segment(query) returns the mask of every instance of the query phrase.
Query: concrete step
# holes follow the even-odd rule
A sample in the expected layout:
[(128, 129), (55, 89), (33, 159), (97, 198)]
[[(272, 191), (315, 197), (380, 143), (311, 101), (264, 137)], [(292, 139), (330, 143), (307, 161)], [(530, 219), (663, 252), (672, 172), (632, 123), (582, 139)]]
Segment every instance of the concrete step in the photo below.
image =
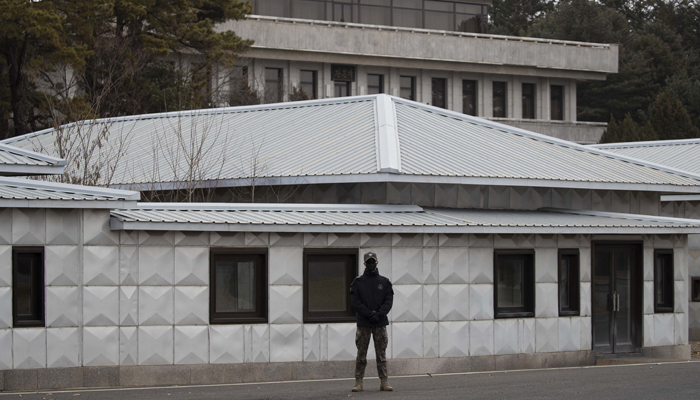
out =
[(670, 359), (662, 359), (658, 358), (646, 357), (634, 355), (634, 356), (605, 357), (597, 358), (596, 361), (596, 365), (613, 365), (636, 364), (655, 364), (659, 363), (672, 362), (686, 361), (688, 360)]

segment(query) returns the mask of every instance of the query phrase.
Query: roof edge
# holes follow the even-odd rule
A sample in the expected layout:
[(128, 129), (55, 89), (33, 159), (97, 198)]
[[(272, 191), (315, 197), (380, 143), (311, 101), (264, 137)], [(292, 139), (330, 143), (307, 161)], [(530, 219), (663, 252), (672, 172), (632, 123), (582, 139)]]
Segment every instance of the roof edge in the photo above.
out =
[(690, 139), (663, 140), (653, 141), (625, 142), (598, 144), (592, 144), (587, 146), (600, 149), (613, 148), (626, 148), (649, 147), (653, 147), (668, 146), (677, 145), (700, 144), (700, 138), (694, 138)]
[(0, 142), (0, 150), (2, 150), (19, 155), (27, 157), (32, 158), (52, 164), (56, 166), (63, 166), (67, 165), (67, 161), (64, 159), (47, 155), (45, 154), (27, 150), (13, 146)]
[(135, 208), (139, 210), (162, 210), (203, 211), (323, 211), (376, 212), (422, 212), (423, 208), (416, 205), (382, 205), (360, 204), (329, 204), (297, 203), (145, 203), (138, 202)]
[(136, 201), (140, 200), (140, 192), (127, 190), (107, 188), (87, 186), (53, 182), (26, 179), (20, 178), (0, 177), (0, 185), (15, 186), (44, 190), (72, 192), (73, 191), (80, 191), (81, 193), (99, 196), (120, 197), (128, 201)]

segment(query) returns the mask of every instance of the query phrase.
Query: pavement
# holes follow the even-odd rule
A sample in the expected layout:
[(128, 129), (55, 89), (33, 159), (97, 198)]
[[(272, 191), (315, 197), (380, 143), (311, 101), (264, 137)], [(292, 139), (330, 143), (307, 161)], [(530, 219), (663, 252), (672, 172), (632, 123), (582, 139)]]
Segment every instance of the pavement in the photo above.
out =
[(412, 376), (390, 378), (390, 383), (394, 388), (395, 392), (379, 392), (379, 381), (375, 378), (365, 379), (365, 392), (355, 393), (350, 391), (355, 380), (349, 379), (199, 386), (122, 389), (93, 389), (16, 393), (0, 392), (0, 399), (45, 400), (72, 400), (159, 399), (171, 400), (238, 399), (426, 399), (615, 399), (700, 399), (700, 360), (652, 364), (603, 366), (551, 369)]

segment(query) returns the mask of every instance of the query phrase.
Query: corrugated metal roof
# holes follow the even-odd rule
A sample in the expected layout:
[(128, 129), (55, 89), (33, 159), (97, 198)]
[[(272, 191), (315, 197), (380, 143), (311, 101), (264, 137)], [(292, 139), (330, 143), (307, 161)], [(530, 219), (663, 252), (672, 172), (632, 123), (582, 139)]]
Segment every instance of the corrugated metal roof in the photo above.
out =
[(46, 174), (62, 174), (65, 166), (65, 160), (30, 151), (5, 144), (0, 144), (0, 175), (5, 176), (27, 175)]
[(689, 220), (641, 215), (550, 209), (536, 211), (451, 209), (425, 209), (415, 206), (409, 208), (402, 206), (363, 206), (359, 207), (326, 205), (295, 205), (236, 204), (211, 206), (204, 204), (181, 204), (176, 206), (153, 203), (149, 204), (142, 203), (135, 209), (112, 210), (112, 230), (181, 230), (204, 231), (258, 231), (329, 232), (335, 231), (356, 232), (370, 232), (507, 233), (531, 233), (600, 232), (615, 233), (635, 231), (655, 232), (661, 229), (667, 232), (700, 232), (700, 220)]
[(136, 206), (136, 201), (140, 198), (140, 194), (136, 192), (48, 182), (17, 178), (0, 177), (0, 207), (50, 207), (54, 206), (67, 207), (90, 207), (101, 206), (98, 208), (111, 207)]
[(685, 140), (656, 141), (617, 143), (590, 145), (593, 147), (650, 162), (671, 167), (691, 173), (700, 176), (700, 139), (689, 139)]
[[(111, 185), (147, 189), (176, 189), (190, 176), (195, 180), (218, 186), (250, 186), (252, 177), (256, 177), (256, 185), (385, 181), (430, 182), (531, 186), (700, 192), (700, 178), (687, 176), (668, 167), (648, 166), (645, 162), (485, 120), (386, 95), (375, 95), (346, 98), (147, 115), (79, 123), (65, 127), (86, 129), (101, 124), (110, 131), (104, 152), (124, 147)], [(31, 149), (51, 149), (54, 142), (53, 129), (6, 140), (16, 146)], [(187, 166), (198, 159), (198, 168), (189, 172)]]

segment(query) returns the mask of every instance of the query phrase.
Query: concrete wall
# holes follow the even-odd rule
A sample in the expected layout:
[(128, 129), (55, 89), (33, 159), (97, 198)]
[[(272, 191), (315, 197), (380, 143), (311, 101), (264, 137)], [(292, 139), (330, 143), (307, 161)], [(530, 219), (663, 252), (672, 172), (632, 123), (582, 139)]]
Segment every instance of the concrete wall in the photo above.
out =
[[(303, 324), (302, 256), (304, 248), (344, 248), (378, 253), (380, 271), (394, 282), (395, 302), (390, 316), (388, 358), (397, 361), (395, 373), (433, 368), (452, 371), (481, 361), (482, 368), (495, 368), (499, 356), (502, 366), (541, 367), (544, 353), (583, 352), (568, 359), (590, 364), (591, 334), (591, 237), (586, 235), (516, 235), (370, 234), (138, 232), (114, 232), (109, 229), (108, 211), (76, 210), (4, 209), (0, 215), (0, 370), (30, 370), (23, 376), (21, 372), (4, 374), (16, 380), (28, 379), (36, 384), (38, 376), (51, 377), (74, 376), (68, 385), (81, 386), (90, 378), (105, 385), (148, 383), (162, 378), (173, 384), (192, 383), (199, 364), (252, 364), (246, 379), (267, 379), (266, 370), (285, 369), (282, 377), (301, 368), (298, 376), (309, 377), (316, 367), (302, 367), (301, 362), (349, 362), (355, 358), (354, 323)], [(269, 323), (252, 325), (208, 325), (209, 248), (249, 246), (269, 248)], [(536, 318), (494, 320), (493, 297), (493, 250), (500, 248), (536, 249)], [(44, 245), (46, 253), (46, 328), (12, 328), (10, 261), (12, 245)], [(684, 345), (688, 342), (686, 285), (687, 270), (679, 268), (676, 275), (677, 307), (674, 314), (650, 314), (650, 282), (645, 283), (644, 347)], [(558, 318), (557, 297), (557, 248), (579, 248), (581, 253), (581, 316)], [(684, 265), (686, 236), (645, 236), (645, 280), (650, 280), (652, 248), (675, 248), (677, 265)], [(420, 361), (451, 358), (465, 360), (454, 363)], [(62, 369), (46, 376), (45, 369)], [(288, 370), (278, 363), (292, 363)]]
[[(691, 278), (696, 277), (700, 277), (700, 235), (688, 235), (688, 252), (687, 256), (688, 272), (688, 281), (686, 287), (689, 310), (688, 312), (689, 322), (689, 334), (690, 340), (700, 341), (700, 302), (691, 302), (692, 295), (691, 290)], [(668, 214), (675, 217), (684, 218), (700, 219), (700, 202), (694, 201), (690, 202), (666, 202), (662, 203)]]

